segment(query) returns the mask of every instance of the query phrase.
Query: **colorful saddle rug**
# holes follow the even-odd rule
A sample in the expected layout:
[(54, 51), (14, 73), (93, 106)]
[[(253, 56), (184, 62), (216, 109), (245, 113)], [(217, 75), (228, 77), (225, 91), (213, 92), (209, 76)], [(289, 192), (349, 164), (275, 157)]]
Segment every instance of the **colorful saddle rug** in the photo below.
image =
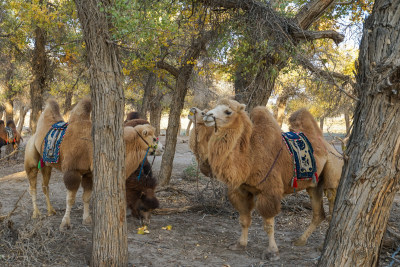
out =
[(297, 180), (308, 180), (312, 179), (313, 183), (318, 183), (318, 178), (316, 165), (311, 144), (303, 132), (287, 132), (282, 134), (283, 139), (289, 151), (293, 158), (294, 164), (294, 175), (292, 179), (291, 186), (297, 189)]
[(9, 127), (5, 127), (5, 129), (7, 133), (7, 142), (5, 143), (10, 144), (16, 141), (15, 138), (14, 134), (13, 129)]
[(44, 140), (43, 160), (40, 161), (51, 163), (58, 163), (59, 159), (60, 149), (60, 145), (62, 141), (66, 131), (68, 124), (69, 123), (61, 121), (52, 125)]

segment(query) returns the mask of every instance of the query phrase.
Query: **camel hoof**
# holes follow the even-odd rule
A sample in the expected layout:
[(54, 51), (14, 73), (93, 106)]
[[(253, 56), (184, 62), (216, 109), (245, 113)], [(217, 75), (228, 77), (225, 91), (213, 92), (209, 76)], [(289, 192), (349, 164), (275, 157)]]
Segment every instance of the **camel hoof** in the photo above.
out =
[(300, 238), (292, 243), (294, 244), (292, 245), (297, 246), (305, 246), (307, 242), (307, 240), (304, 240)]
[(70, 219), (69, 218), (65, 219), (67, 218), (63, 218), (62, 222), (60, 226), (60, 231), (67, 230), (65, 229), (70, 229), (71, 227)]
[(229, 248), (228, 246), (229, 250), (236, 251), (242, 251), (246, 249), (246, 246), (242, 245), (238, 242), (234, 244), (229, 246)]
[(266, 251), (264, 252), (263, 253), (261, 257), (263, 261), (264, 260), (276, 261), (280, 259), (280, 258), (278, 250), (277, 252), (273, 252)]
[(32, 219), (35, 219), (40, 217), (41, 213), (40, 214), (39, 210), (34, 210), (32, 217)]
[(86, 225), (91, 225), (92, 224), (92, 220), (91, 216), (89, 216), (83, 219), (83, 224)]
[(55, 212), (54, 208), (51, 208), (48, 212), (48, 216), (51, 216), (56, 214), (56, 210)]

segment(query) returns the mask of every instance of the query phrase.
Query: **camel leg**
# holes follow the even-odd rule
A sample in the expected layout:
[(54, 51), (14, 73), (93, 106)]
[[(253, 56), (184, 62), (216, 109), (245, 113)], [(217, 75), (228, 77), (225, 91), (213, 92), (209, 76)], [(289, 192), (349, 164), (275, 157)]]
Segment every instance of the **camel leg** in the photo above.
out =
[(324, 189), (324, 193), (328, 200), (329, 204), (329, 216), (328, 220), (330, 221), (331, 218), (333, 213), (334, 204), (336, 196), (337, 189), (335, 188), (327, 188), (329, 189)]
[(280, 258), (279, 254), (279, 250), (276, 243), (274, 233), (274, 217), (270, 218), (264, 218), (264, 223), (263, 225), (266, 232), (268, 236), (269, 242), (268, 248), (264, 253), (263, 251), (262, 259), (268, 259), (272, 261), (281, 259)]
[(294, 243), (294, 245), (299, 246), (304, 246), (307, 242), (307, 240), (309, 237), (315, 230), (320, 223), (325, 219), (325, 215), (323, 207), (322, 196), (322, 192), (321, 188), (316, 187), (318, 188), (307, 188), (307, 191), (311, 199), (312, 211), (313, 212), (312, 219), (311, 223), (305, 231), (300, 238), (297, 239)]
[(37, 197), (37, 192), (36, 188), (37, 184), (37, 179), (38, 169), (33, 167), (34, 168), (28, 168), (30, 169), (25, 168), (29, 181), (30, 186), (29, 191), (32, 199), (33, 209), (33, 213), (32, 218), (37, 218), (41, 215), (36, 203)]
[(48, 216), (50, 216), (57, 213), (56, 212), (55, 210), (52, 206), (50, 202), (49, 195), (49, 182), (51, 175), (52, 168), (48, 166), (46, 166), (42, 168), (41, 171), (43, 177), (42, 188), (44, 194), (45, 194), (47, 206), (48, 214)]
[(76, 194), (79, 188), (81, 181), (81, 176), (79, 172), (75, 171), (68, 171), (64, 173), (64, 183), (67, 189), (66, 208), (65, 214), (62, 220), (62, 222), (60, 226), (60, 230), (62, 230), (65, 228), (70, 228), (71, 224), (70, 221), (70, 214), (72, 207), (75, 203)]
[(229, 249), (234, 250), (242, 250), (246, 248), (248, 241), (248, 230), (251, 224), (251, 213), (254, 207), (254, 195), (249, 192), (243, 190), (237, 189), (239, 190), (229, 190), (228, 195), (230, 201), (235, 208), (239, 213), (239, 221), (242, 229), (240, 238), (237, 242), (229, 247)]
[(82, 180), (83, 194), (82, 198), (83, 198), (84, 207), (83, 218), (83, 224), (86, 225), (91, 225), (92, 221), (92, 219), (90, 213), (90, 205), (89, 207), (92, 190), (93, 183), (92, 178), (92, 173), (88, 173), (84, 175), (83, 174)]

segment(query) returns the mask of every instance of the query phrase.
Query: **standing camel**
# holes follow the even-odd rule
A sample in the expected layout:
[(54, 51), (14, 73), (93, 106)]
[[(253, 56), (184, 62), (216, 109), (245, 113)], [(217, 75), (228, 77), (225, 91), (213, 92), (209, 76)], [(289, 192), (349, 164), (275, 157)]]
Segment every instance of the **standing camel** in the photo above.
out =
[[(83, 196), (84, 209), (83, 214), (83, 224), (91, 224), (92, 219), (90, 215), (89, 204), (92, 190), (93, 150), (93, 145), (91, 135), (92, 125), (90, 116), (91, 110), (91, 103), (89, 98), (84, 98), (77, 104), (71, 112), (67, 128), (59, 148), (59, 161), (56, 163), (43, 163), (42, 159), (44, 151), (44, 140), (47, 134), (54, 124), (58, 122), (63, 122), (58, 103), (54, 100), (49, 100), (44, 110), (38, 120), (36, 133), (31, 137), (27, 143), (25, 151), (25, 170), (28, 176), (34, 211), (33, 212), (33, 218), (39, 217), (40, 213), (36, 203), (36, 193), (37, 175), (40, 168), (43, 178), (42, 188), (46, 198), (48, 214), (50, 216), (56, 212), (50, 203), (49, 196), (49, 183), (51, 172), (53, 167), (63, 172), (64, 183), (67, 189), (66, 211), (59, 229), (69, 228), (71, 226), (70, 219), (70, 215), (71, 209), (75, 202), (75, 197), (80, 185), (82, 185), (84, 191)], [(125, 168), (127, 177), (137, 169), (141, 161), (144, 157), (147, 149), (154, 146), (157, 140), (154, 134), (154, 128), (149, 125), (139, 125), (136, 127), (124, 127), (124, 137), (126, 148)]]
[[(228, 185), (228, 196), (234, 207), (238, 210), (240, 215), (239, 219), (242, 229), (240, 239), (229, 249), (238, 250), (244, 249), (248, 242), (248, 229), (251, 223), (251, 212), (255, 207), (263, 218), (265, 230), (269, 238), (269, 244), (262, 256), (274, 260), (279, 259), (279, 251), (275, 241), (274, 232), (274, 218), (281, 210), (281, 199), (286, 195), (294, 192), (291, 183), (293, 176), (294, 165), (292, 157), (283, 141), (280, 127), (269, 111), (264, 107), (255, 107), (251, 113), (251, 119), (245, 111), (245, 106), (233, 100), (222, 100), (215, 108), (207, 112), (204, 118), (206, 125), (217, 130), (211, 137), (208, 146), (208, 160), (215, 177)], [(322, 204), (322, 197), (325, 184), (335, 191), (339, 182), (343, 161), (338, 158), (329, 156), (328, 149), (329, 144), (323, 140), (322, 133), (313, 117), (305, 110), (301, 110), (296, 116), (291, 118), (293, 129), (300, 130), (306, 134), (313, 148), (317, 171), (320, 181), (316, 184), (309, 180), (299, 180), (297, 190), (306, 189), (310, 196), (313, 213), (312, 222), (300, 238), (296, 241), (294, 245), (304, 245), (311, 234), (325, 217)], [(329, 200), (333, 202), (334, 198)]]

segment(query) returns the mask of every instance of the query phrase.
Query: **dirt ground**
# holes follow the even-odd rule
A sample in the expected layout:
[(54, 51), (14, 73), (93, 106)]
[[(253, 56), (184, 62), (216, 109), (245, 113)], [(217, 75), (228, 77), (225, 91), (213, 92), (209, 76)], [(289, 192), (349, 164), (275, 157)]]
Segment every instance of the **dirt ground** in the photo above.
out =
[[(261, 259), (261, 255), (268, 243), (268, 238), (263, 229), (261, 217), (257, 213), (253, 213), (253, 221), (249, 233), (249, 242), (247, 250), (242, 252), (230, 251), (227, 247), (236, 242), (240, 234), (240, 226), (238, 222), (238, 214), (226, 199), (224, 186), (214, 180), (212, 184), (209, 178), (202, 177), (196, 182), (196, 168), (193, 163), (194, 157), (188, 148), (187, 137), (179, 137), (174, 163), (173, 174), (170, 186), (166, 188), (159, 188), (157, 194), (162, 208), (170, 210), (162, 210), (152, 216), (148, 234), (143, 235), (137, 234), (137, 228), (141, 226), (139, 221), (131, 216), (128, 217), (128, 226), (129, 262), (131, 266), (316, 266), (328, 225), (326, 221), (313, 233), (305, 247), (292, 246), (291, 242), (305, 230), (311, 219), (311, 208), (308, 196), (302, 192), (289, 196), (282, 201), (282, 211), (276, 218), (276, 239), (280, 252), (280, 260), (273, 262)], [(0, 223), (0, 266), (87, 266), (90, 260), (91, 242), (91, 227), (82, 226), (83, 205), (81, 199), (81, 189), (78, 194), (77, 201), (71, 213), (72, 229), (62, 232), (58, 230), (65, 208), (66, 192), (60, 171), (54, 170), (50, 184), (51, 201), (57, 212), (55, 216), (47, 217), (45, 199), (41, 191), (41, 177), (38, 186), (38, 206), (42, 213), (41, 219), (31, 220), (32, 206), (28, 190), (28, 182), (23, 167), (23, 153), (19, 153), (16, 159), (0, 161), (0, 215), (8, 214), (16, 207), (11, 216)], [(398, 239), (386, 241), (381, 252), (380, 266), (400, 266), (400, 256), (391, 257), (400, 244)], [(400, 224), (400, 197), (396, 197), (389, 223), (389, 227), (396, 232)], [(158, 174), (161, 158), (157, 157), (153, 167), (154, 173)], [(173, 226), (171, 230), (162, 229), (169, 225)], [(325, 202), (325, 210), (328, 210)]]

